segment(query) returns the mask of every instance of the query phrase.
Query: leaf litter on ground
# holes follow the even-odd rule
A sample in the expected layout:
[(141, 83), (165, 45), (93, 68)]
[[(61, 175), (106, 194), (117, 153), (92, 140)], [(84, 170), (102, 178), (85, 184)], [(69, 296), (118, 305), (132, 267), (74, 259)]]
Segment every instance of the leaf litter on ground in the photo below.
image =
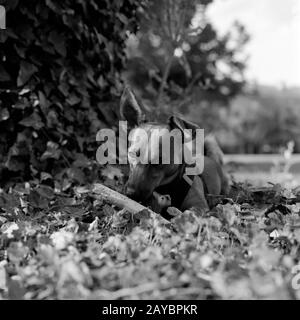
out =
[[(286, 190), (277, 185), (266, 188), (257, 188), (240, 184), (235, 186), (231, 199), (219, 199), (216, 207), (206, 214), (201, 214), (191, 211), (180, 212), (177, 208), (172, 220), (172, 228), (168, 228), (144, 211), (135, 215), (92, 197), (90, 187), (71, 183), (69, 188), (64, 191), (42, 183), (19, 184), (0, 194), (0, 298), (5, 299), (15, 298), (30, 299), (127, 299), (131, 298), (148, 299), (279, 299), (300, 298), (299, 291), (292, 289), (293, 268), (299, 264), (300, 250), (300, 223), (298, 194)], [(106, 169), (102, 174), (118, 191), (122, 175), (119, 170)]]

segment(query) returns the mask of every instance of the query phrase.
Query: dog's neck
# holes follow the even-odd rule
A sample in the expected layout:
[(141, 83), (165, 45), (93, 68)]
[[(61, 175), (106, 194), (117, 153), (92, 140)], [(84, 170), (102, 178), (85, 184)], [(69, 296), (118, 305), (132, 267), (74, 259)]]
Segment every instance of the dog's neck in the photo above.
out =
[[(185, 175), (184, 170), (185, 172), (185, 165), (182, 165), (182, 166), (176, 175), (172, 176), (172, 180), (171, 178), (168, 183), (160, 186), (156, 189), (157, 192), (161, 194), (169, 194), (172, 200), (172, 206), (174, 206), (180, 208), (181, 205), (189, 190), (190, 190), (191, 184), (186, 181), (184, 177)], [(191, 181), (192, 184), (192, 180), (189, 178)]]
[(185, 174), (184, 175), (185, 168), (185, 164), (184, 164), (182, 165), (181, 165), (180, 169), (175, 171), (175, 173), (165, 179), (163, 184), (161, 185), (167, 185), (171, 183), (175, 180), (178, 179), (182, 179)]

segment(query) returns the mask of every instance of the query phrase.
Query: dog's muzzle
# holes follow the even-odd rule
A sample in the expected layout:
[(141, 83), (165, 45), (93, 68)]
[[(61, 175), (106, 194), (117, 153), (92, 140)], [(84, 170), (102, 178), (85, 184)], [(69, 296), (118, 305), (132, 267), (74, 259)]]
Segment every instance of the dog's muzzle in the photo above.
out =
[(133, 197), (134, 197), (136, 193), (135, 189), (128, 186), (125, 186), (125, 195), (133, 199)]
[(144, 191), (141, 192), (135, 188), (131, 187), (132, 186), (125, 185), (125, 195), (130, 198), (138, 202), (142, 202), (146, 201), (149, 197)]

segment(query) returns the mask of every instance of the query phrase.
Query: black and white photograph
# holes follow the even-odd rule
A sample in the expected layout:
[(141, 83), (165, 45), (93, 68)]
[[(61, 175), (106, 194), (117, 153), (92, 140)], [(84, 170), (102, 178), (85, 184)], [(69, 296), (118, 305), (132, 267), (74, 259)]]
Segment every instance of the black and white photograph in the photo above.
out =
[[(300, 0), (292, 0), (0, 0), (0, 300), (85, 300), (110, 301), (94, 310), (100, 318), (119, 316), (126, 318), (172, 315), (182, 317), (201, 314), (198, 300), (300, 300)], [(140, 308), (138, 303), (161, 301)]]

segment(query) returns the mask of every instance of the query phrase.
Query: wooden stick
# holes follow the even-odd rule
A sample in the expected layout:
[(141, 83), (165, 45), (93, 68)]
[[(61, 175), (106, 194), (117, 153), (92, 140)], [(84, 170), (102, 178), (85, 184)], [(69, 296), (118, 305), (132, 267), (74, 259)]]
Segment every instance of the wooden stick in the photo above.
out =
[(135, 214), (143, 210), (147, 210), (150, 214), (151, 218), (156, 219), (162, 222), (166, 225), (170, 225), (170, 222), (161, 216), (150, 209), (140, 204), (124, 195), (105, 186), (101, 184), (98, 183), (93, 186), (92, 192), (104, 200), (121, 208), (123, 208), (134, 214)]

